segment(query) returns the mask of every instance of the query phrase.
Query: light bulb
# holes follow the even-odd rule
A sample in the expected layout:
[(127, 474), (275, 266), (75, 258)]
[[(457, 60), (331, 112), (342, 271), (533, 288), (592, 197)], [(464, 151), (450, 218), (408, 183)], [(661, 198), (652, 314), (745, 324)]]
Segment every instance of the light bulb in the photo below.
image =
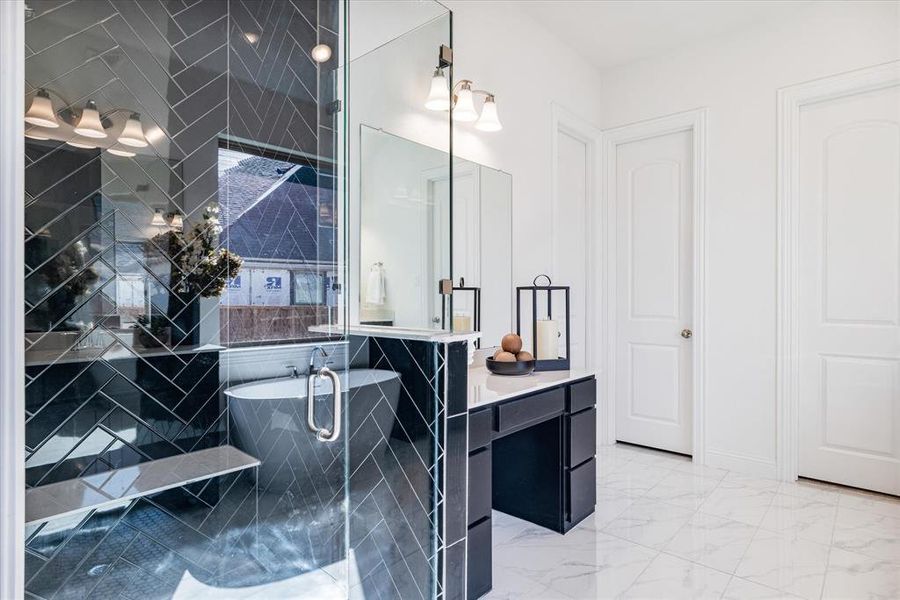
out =
[(452, 114), (453, 120), (463, 122), (470, 122), (474, 121), (478, 118), (478, 114), (475, 109), (470, 82), (463, 82), (456, 99), (456, 103), (453, 108)]
[(167, 225), (163, 214), (160, 209), (156, 209), (153, 217), (151, 221), (151, 226), (163, 227)]
[(96, 104), (93, 100), (89, 100), (82, 111), (82, 113), (74, 129), (75, 133), (86, 137), (98, 139), (106, 138), (107, 134), (104, 130)]
[(425, 108), (429, 110), (440, 111), (445, 111), (450, 109), (450, 96), (447, 81), (442, 70), (438, 67), (434, 72), (431, 82), (430, 91), (425, 103)]
[(314, 61), (319, 63), (323, 63), (327, 61), (331, 58), (332, 54), (332, 49), (328, 45), (324, 44), (317, 44), (311, 51), (311, 55)]
[(136, 153), (122, 148), (111, 147), (106, 150), (111, 154), (117, 156), (130, 158), (136, 156)]
[(39, 89), (32, 101), (25, 115), (24, 119), (28, 124), (50, 128), (58, 128), (59, 124), (48, 93), (43, 89)]
[(495, 100), (493, 95), (489, 95), (485, 100), (482, 109), (481, 115), (475, 125), (477, 129), (488, 132), (494, 132), (502, 129), (502, 125), (498, 116)]
[(121, 144), (133, 147), (142, 148), (148, 146), (143, 130), (140, 118), (140, 114), (135, 112), (128, 119), (117, 141)]

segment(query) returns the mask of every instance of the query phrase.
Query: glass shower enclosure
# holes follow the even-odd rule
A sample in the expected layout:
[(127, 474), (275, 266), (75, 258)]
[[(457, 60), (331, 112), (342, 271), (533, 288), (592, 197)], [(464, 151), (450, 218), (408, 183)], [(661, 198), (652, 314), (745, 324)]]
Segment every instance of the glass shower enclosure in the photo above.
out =
[[(326, 0), (75, 0), (29, 0), (25, 9), (24, 380), (25, 480), (24, 597), (29, 599), (98, 598), (435, 598), (441, 594), (439, 449), (404, 431), (397, 398), (414, 398), (403, 370), (363, 364), (368, 341), (348, 334), (359, 295), (359, 208), (353, 182), (359, 181), (359, 123), (388, 129), (418, 123), (449, 146), (449, 114), (426, 114), (421, 106), (439, 45), (450, 45), (450, 12), (436, 2), (374, 2)], [(386, 79), (385, 64), (371, 57), (405, 56)], [(394, 499), (398, 510), (371, 504), (378, 493)], [(436, 440), (437, 419), (423, 425)]]

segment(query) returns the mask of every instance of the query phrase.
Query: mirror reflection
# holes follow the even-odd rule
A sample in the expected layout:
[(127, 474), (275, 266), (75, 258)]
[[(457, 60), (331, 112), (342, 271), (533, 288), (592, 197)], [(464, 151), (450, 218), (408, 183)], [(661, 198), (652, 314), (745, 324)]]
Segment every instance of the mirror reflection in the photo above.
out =
[[(451, 187), (447, 153), (365, 125), (361, 126), (360, 229), (360, 324), (423, 329), (441, 329), (459, 331), (481, 331), (484, 338), (497, 339), (511, 329), (512, 301), (512, 179), (510, 174), (461, 158), (454, 158)], [(451, 258), (454, 290), (452, 315), (438, 287)]]

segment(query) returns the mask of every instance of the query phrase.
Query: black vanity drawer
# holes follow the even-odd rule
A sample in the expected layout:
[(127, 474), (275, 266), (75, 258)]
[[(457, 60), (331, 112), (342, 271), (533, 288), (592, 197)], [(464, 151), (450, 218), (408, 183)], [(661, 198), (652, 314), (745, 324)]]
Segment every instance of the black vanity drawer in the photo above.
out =
[(596, 454), (596, 409), (593, 408), (568, 417), (568, 439), (567, 468), (575, 467)]
[(591, 380), (575, 383), (569, 386), (568, 411), (574, 413), (596, 405), (596, 378)]
[(491, 513), (492, 501), (492, 455), (490, 446), (469, 455), (468, 516), (468, 524), (472, 524), (485, 517), (489, 517)]
[(490, 408), (470, 413), (469, 418), (469, 452), (484, 446), (490, 444), (491, 440), (493, 420), (493, 410)]
[(496, 407), (495, 431), (503, 433), (539, 420), (543, 418), (563, 411), (565, 406), (565, 388), (557, 388), (536, 395), (511, 401)]
[(596, 486), (595, 461), (593, 458), (567, 473), (568, 499), (567, 505), (568, 511), (568, 521), (573, 524), (578, 522), (593, 513), (596, 502)]
[(468, 568), (467, 599), (472, 600), (476, 599), (490, 591), (492, 587), (492, 546), (491, 519), (487, 518), (468, 530), (467, 543), (467, 564)]

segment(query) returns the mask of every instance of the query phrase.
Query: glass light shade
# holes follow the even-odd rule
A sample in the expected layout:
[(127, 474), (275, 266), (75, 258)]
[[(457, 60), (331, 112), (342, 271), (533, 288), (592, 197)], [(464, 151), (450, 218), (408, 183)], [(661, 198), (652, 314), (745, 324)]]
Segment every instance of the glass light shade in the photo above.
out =
[(332, 49), (326, 44), (317, 44), (311, 51), (311, 55), (314, 61), (319, 63), (323, 63), (327, 61), (331, 58), (332, 54)]
[(97, 146), (89, 143), (81, 142), (73, 140), (69, 140), (65, 143), (73, 147), (81, 149), (95, 149)]
[(171, 223), (170, 221), (170, 226), (175, 229), (181, 229), (184, 223), (182, 214), (179, 212), (175, 212), (172, 216)]
[(75, 133), (89, 138), (102, 139), (108, 137), (103, 127), (97, 107), (93, 100), (89, 100), (82, 111), (82, 113), (74, 129)]
[(475, 108), (471, 88), (468, 84), (464, 84), (457, 95), (456, 103), (453, 108), (453, 119), (462, 122), (473, 122), (478, 118), (478, 114)]
[(143, 130), (139, 113), (132, 113), (128, 119), (117, 141), (121, 144), (132, 147), (142, 148), (148, 146)]
[(107, 149), (108, 152), (116, 156), (124, 157), (128, 157), (128, 158), (136, 156), (136, 153), (122, 148), (111, 147)]
[(34, 97), (31, 104), (26, 112), (24, 119), (26, 123), (33, 125), (50, 128), (58, 128), (59, 124), (48, 93), (41, 88)]
[(492, 132), (498, 131), (502, 129), (502, 125), (499, 119), (496, 104), (493, 96), (488, 96), (483, 105), (480, 117), (474, 126), (481, 131)]
[(24, 135), (25, 137), (30, 139), (44, 141), (49, 139), (49, 137), (42, 133), (35, 127), (32, 127), (25, 130)]
[(164, 227), (167, 225), (163, 214), (160, 209), (156, 209), (153, 217), (151, 221), (151, 226)]
[(450, 109), (450, 95), (447, 81), (441, 69), (436, 69), (433, 75), (431, 82), (430, 91), (425, 103), (425, 108), (429, 110), (440, 111), (445, 111)]

